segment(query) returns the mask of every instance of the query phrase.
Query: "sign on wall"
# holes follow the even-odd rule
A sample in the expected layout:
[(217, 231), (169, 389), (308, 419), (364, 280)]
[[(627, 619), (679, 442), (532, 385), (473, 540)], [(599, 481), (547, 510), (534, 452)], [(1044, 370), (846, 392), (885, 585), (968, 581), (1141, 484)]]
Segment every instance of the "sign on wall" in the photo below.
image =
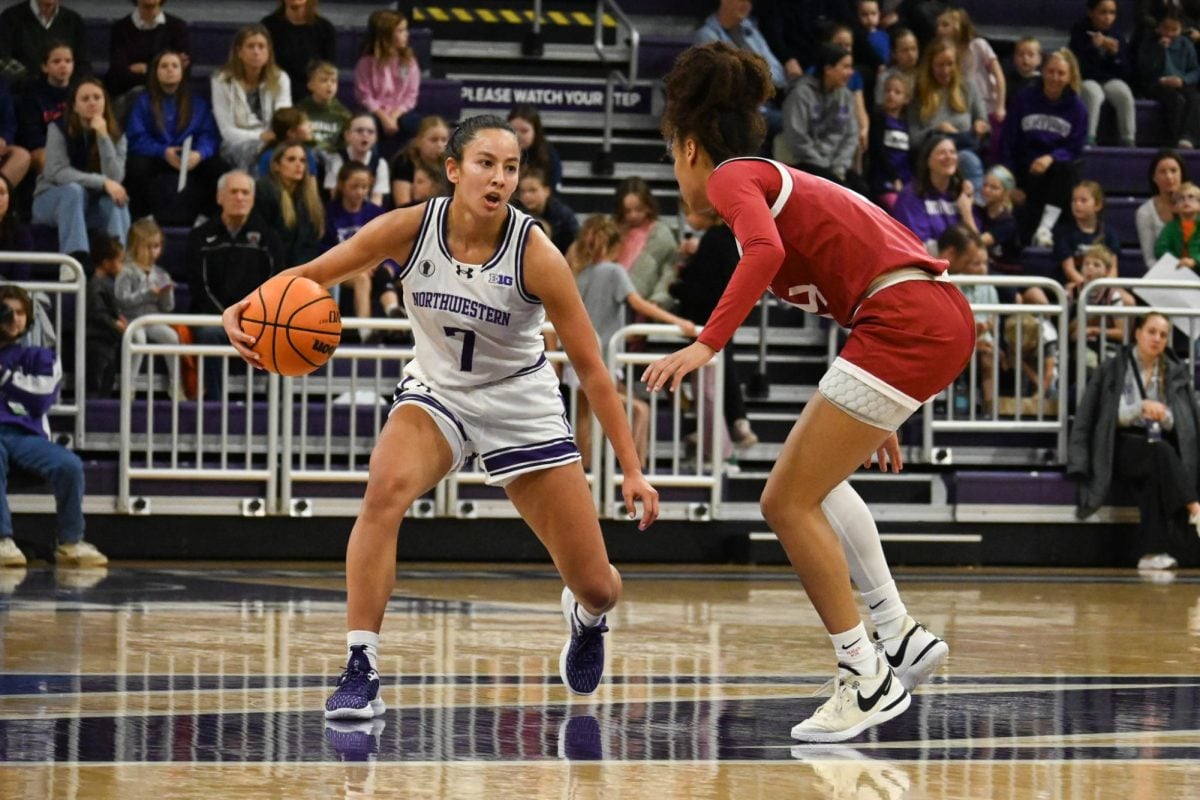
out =
[[(605, 105), (605, 86), (591, 82), (547, 81), (528, 82), (505, 79), (492, 79), (473, 77), (462, 77), (461, 100), (464, 109), (487, 109), (504, 108), (523, 103), (533, 104), (542, 112), (603, 112)], [(651, 90), (649, 86), (635, 86), (628, 90), (618, 87), (614, 93), (614, 112), (628, 114), (651, 114)]]

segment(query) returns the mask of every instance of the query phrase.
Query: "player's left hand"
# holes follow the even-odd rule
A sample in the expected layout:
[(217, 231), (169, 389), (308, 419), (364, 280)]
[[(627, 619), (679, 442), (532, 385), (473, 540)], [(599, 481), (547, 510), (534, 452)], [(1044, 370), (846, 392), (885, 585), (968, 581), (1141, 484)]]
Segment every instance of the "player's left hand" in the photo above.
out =
[[(898, 473), (903, 469), (902, 456), (897, 434), (893, 432), (878, 449), (874, 458), (878, 460), (880, 471), (887, 473), (889, 462), (893, 472)], [(874, 459), (870, 457), (864, 463), (865, 468), (870, 468)]]
[(712, 348), (697, 341), (649, 365), (643, 375), (643, 381), (650, 391), (660, 391), (669, 381), (671, 393), (676, 391), (684, 377), (710, 361), (716, 353)]
[(640, 472), (635, 475), (626, 474), (622, 483), (622, 492), (626, 509), (631, 519), (637, 516), (636, 502), (640, 501), (642, 508), (641, 520), (639, 524), (639, 530), (646, 530), (659, 516), (659, 497), (657, 491)]

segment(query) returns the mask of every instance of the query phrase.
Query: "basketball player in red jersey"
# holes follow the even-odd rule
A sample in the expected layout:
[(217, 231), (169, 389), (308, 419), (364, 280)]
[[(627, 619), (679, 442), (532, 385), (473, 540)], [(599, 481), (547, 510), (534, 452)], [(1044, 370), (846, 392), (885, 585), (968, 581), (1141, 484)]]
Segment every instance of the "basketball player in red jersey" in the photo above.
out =
[(692, 209), (714, 208), (732, 229), (743, 254), (720, 301), (696, 342), (650, 365), (643, 377), (650, 390), (676, 389), (685, 376), (707, 362), (724, 347), (766, 289), (796, 306), (832, 318), (852, 332), (787, 438), (760, 500), (764, 518), (778, 537), (831, 638), (838, 662), (833, 697), (791, 731), (794, 738), (812, 742), (841, 742), (902, 713), (910, 705), (908, 690), (948, 653), (947, 645), (905, 614), (886, 631), (872, 609), (880, 648), (872, 646), (850, 588), (851, 566), (858, 584), (887, 581), (863, 594), (893, 608), (899, 602), (870, 515), (845, 480), (874, 455), (900, 469), (900, 453), (895, 431), (922, 403), (948, 385), (966, 367), (974, 346), (974, 321), (965, 296), (940, 278), (949, 265), (930, 256), (915, 235), (863, 197), (832, 183), (765, 159), (745, 158), (759, 151), (766, 130), (757, 109), (773, 93), (769, 72), (759, 57), (717, 42), (683, 52), (665, 80), (667, 102), (661, 127), (671, 146), (681, 197)]

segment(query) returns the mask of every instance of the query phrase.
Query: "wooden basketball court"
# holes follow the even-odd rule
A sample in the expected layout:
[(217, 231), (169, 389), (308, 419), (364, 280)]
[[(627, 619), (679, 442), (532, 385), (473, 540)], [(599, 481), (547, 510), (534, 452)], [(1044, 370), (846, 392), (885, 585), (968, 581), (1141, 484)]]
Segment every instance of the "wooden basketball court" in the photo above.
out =
[(370, 724), (326, 724), (320, 706), (344, 663), (344, 592), (341, 565), (174, 565), (157, 562), (92, 571), (45, 568), (0, 572), (0, 798), (452, 798), (961, 798), (992, 799), (1200, 798), (1200, 574), (1185, 571), (1163, 584), (1129, 571), (921, 570), (896, 576), (911, 611), (952, 645), (948, 668), (918, 692), (907, 714), (842, 746), (795, 746), (788, 729), (822, 702), (810, 694), (832, 674), (828, 641), (797, 582), (781, 568), (625, 568), (625, 599), (610, 618), (609, 668), (595, 699), (569, 698), (557, 675), (557, 657), (565, 635), (557, 600), (560, 585), (549, 569), (503, 565), (405, 566), (385, 623), (380, 669), (388, 712)]

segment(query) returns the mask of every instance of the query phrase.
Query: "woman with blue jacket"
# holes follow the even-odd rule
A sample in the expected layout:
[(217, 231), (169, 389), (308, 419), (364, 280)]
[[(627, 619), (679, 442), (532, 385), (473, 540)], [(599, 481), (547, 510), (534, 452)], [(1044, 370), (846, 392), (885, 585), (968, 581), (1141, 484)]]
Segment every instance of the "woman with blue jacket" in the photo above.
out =
[[(226, 166), (219, 156), (220, 136), (208, 103), (192, 93), (187, 83), (181, 54), (165, 49), (152, 60), (145, 92), (136, 99), (127, 123), (128, 154), (127, 172), (133, 218), (153, 212), (160, 223), (192, 224), (197, 214), (213, 212), (216, 182)], [(180, 173), (186, 165), (187, 176), (184, 191), (178, 191)]]

